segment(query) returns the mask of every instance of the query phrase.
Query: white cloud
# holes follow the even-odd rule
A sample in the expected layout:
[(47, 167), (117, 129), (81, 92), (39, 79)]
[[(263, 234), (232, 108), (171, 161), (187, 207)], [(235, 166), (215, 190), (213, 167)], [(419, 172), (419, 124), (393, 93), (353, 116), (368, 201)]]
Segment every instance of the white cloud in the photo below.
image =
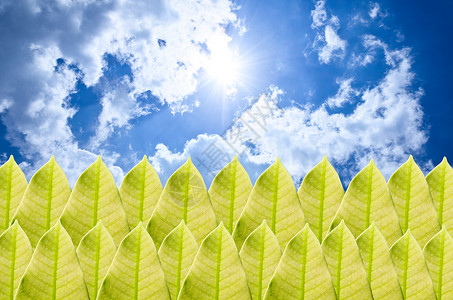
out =
[(347, 43), (347, 42), (338, 35), (338, 30), (340, 26), (340, 21), (337, 16), (333, 15), (328, 19), (325, 7), (325, 0), (318, 0), (315, 5), (315, 9), (311, 11), (312, 21), (311, 27), (316, 31), (316, 35), (315, 40), (312, 46), (318, 53), (319, 62), (326, 64), (330, 63), (334, 58), (344, 59)]
[(341, 85), (336, 95), (327, 99), (326, 104), (331, 108), (337, 107), (341, 107), (352, 100), (351, 98), (359, 95), (359, 93), (356, 89), (352, 88), (351, 84), (353, 80), (353, 78), (349, 78), (347, 79), (341, 80), (337, 79), (337, 84)]
[[(0, 18), (5, 26), (0, 26), (0, 42), (2, 46), (0, 58), (0, 92), (2, 119), (8, 131), (7, 138), (32, 165), (23, 164), (29, 175), (54, 154), (73, 184), (82, 170), (96, 158), (91, 152), (102, 152), (101, 144), (116, 128), (128, 126), (131, 119), (150, 113), (154, 107), (137, 103), (137, 96), (149, 90), (164, 103), (168, 104), (175, 113), (188, 110), (195, 104), (185, 103), (186, 97), (194, 92), (197, 86), (196, 74), (206, 63), (209, 58), (209, 50), (221, 43), (227, 45), (230, 38), (225, 32), (224, 25), (232, 22), (242, 33), (245, 27), (236, 16), (234, 6), (230, 0), (209, 1), (205, 0), (136, 1), (128, 0), (96, 1), (90, 0), (64, 1), (3, 1), (0, 5)], [(97, 137), (92, 137), (89, 150), (83, 149), (75, 140), (68, 122), (76, 112), (69, 99), (79, 80), (88, 86), (95, 86), (102, 94), (101, 103), (103, 107), (98, 119)], [(106, 69), (105, 54), (110, 54), (131, 67), (131, 78), (123, 78), (116, 84), (100, 84)], [(106, 162), (114, 169), (116, 154), (106, 153)], [(122, 178), (122, 171), (116, 170), (115, 175), (119, 182)]]
[(375, 19), (378, 15), (379, 14), (381, 9), (380, 10), (380, 5), (377, 3), (373, 3), (371, 7), (369, 12), (369, 16), (373, 19)]
[[(317, 108), (310, 106), (301, 107), (295, 106), (278, 108), (278, 99), (282, 93), (275, 87), (272, 92), (263, 95), (247, 110), (239, 117), (225, 135), (226, 145), (221, 143), (221, 136), (209, 136), (210, 140), (219, 140), (218, 145), (223, 145), (226, 153), (231, 156), (231, 145), (235, 145), (242, 153), (240, 158), (253, 180), (270, 164), (279, 156), (286, 167), (297, 183), (325, 154), (337, 166), (343, 166), (341, 175), (344, 182), (349, 182), (353, 175), (366, 165), (372, 157), (382, 172), (387, 178), (412, 154), (418, 153), (427, 140), (427, 134), (422, 125), (423, 114), (420, 104), (420, 99), (423, 94), (422, 90), (412, 90), (413, 79), (414, 75), (411, 70), (412, 60), (408, 49), (386, 50), (388, 70), (381, 80), (375, 85), (360, 91), (351, 88), (352, 79), (347, 79), (340, 83), (339, 94), (354, 94), (361, 98), (351, 113), (330, 113), (325, 109), (329, 101), (335, 104), (344, 103), (345, 97), (338, 101), (331, 98)], [(202, 135), (195, 139), (188, 141), (182, 153), (173, 153), (160, 144), (151, 160), (157, 165), (166, 167), (161, 169), (168, 169), (168, 164), (179, 164), (188, 153), (199, 153), (206, 145), (206, 136)], [(243, 129), (238, 139), (237, 130)], [(268, 113), (262, 118), (264, 110)]]

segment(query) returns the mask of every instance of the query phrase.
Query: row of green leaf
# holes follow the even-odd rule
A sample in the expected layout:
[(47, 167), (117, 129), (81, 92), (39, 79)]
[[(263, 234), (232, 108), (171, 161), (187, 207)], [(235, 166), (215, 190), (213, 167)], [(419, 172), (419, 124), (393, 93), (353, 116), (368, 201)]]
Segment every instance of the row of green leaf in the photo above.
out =
[(372, 161), (351, 182), (345, 194), (336, 171), (325, 158), (306, 175), (297, 193), (290, 175), (279, 159), (264, 172), (253, 187), (248, 175), (236, 158), (217, 174), (208, 192), (201, 176), (190, 159), (171, 176), (163, 190), (157, 174), (145, 156), (126, 176), (118, 191), (112, 175), (100, 158), (81, 174), (72, 192), (64, 173), (53, 157), (32, 178), (29, 184), (13, 158), (0, 167), (0, 225), (5, 232), (0, 236), (0, 278), (0, 298), (12, 299), (17, 290), (17, 299), (95, 298), (126, 299), (168, 298), (179, 299), (263, 299), (309, 299), (323, 295), (334, 298), (418, 298), (444, 298), (453, 293), (453, 242), (448, 232), (453, 226), (453, 170), (445, 159), (426, 178), (411, 157), (391, 177), (388, 184)]

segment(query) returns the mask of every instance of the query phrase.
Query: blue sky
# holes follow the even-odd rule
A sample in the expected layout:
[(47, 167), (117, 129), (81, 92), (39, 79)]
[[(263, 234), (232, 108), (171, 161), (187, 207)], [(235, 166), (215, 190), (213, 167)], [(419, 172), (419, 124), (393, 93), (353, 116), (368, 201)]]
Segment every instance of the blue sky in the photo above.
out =
[(5, 0), (0, 3), (0, 158), (2, 164), (12, 153), (28, 178), (54, 154), (73, 186), (79, 174), (101, 154), (119, 184), (126, 173), (146, 154), (164, 182), (190, 156), (209, 186), (215, 173), (237, 154), (253, 181), (279, 156), (298, 185), (305, 174), (326, 155), (338, 171), (345, 184), (373, 158), (387, 179), (411, 154), (425, 173), (439, 163), (443, 157), (453, 158), (452, 104), (453, 84), (451, 52), (453, 37), (452, 2), (442, 1), (429, 5), (421, 1), (255, 1), (203, 0), (141, 1), (123, 0), (25, 1)]

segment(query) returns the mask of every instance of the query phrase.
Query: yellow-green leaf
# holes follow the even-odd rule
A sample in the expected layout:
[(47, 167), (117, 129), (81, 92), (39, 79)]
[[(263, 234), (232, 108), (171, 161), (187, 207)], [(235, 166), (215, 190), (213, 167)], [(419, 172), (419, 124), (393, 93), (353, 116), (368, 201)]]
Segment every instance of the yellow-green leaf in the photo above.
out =
[(270, 282), (265, 295), (266, 300), (287, 300), (303, 299), (307, 300), (312, 299), (337, 299), (328, 268), (321, 247), (317, 238), (311, 230), (309, 224), (306, 224), (304, 228), (290, 240), (284, 252), (280, 262)]
[(16, 220), (13, 225), (0, 236), (0, 299), (13, 299), (20, 280), (32, 256), (33, 251), (28, 238)]
[(91, 165), (80, 175), (70, 196), (67, 205), (64, 210), (61, 217), (61, 222), (70, 235), (75, 245), (78, 245), (83, 236), (98, 223), (101, 219), (104, 225), (112, 236), (117, 246), (129, 231), (129, 228), (119, 193), (112, 174), (102, 160), (99, 155), (97, 160)]
[(394, 242), (402, 236), (398, 218), (386, 180), (372, 160), (369, 164), (353, 178), (346, 192), (331, 227), (334, 228), (343, 220), (356, 238), (374, 222), (381, 231), (389, 245), (393, 245)]
[(234, 159), (219, 172), (214, 179), (209, 190), (209, 193), (217, 220), (223, 222), (230, 233), (232, 233), (234, 228), (245, 205), (252, 189), (252, 184), (247, 173), (238, 160), (236, 155)]
[(178, 300), (193, 299), (201, 300), (222, 299), (235, 299), (242, 300), (251, 298), (245, 275), (234, 241), (222, 223), (206, 237), (201, 245), (194, 262), (182, 286)]
[(330, 225), (340, 204), (344, 194), (344, 190), (339, 177), (337, 173), (325, 155), (321, 162), (314, 167), (304, 178), (298, 192), (303, 212), (307, 222), (315, 233), (320, 243), (321, 243), (328, 231)]
[(36, 247), (39, 240), (58, 220), (66, 204), (71, 193), (71, 188), (64, 172), (52, 156), (50, 160), (35, 173), (32, 177), (14, 217), (13, 220), (18, 220), (28, 237), (33, 248)]
[(110, 268), (101, 285), (97, 299), (170, 299), (170, 295), (165, 281), (165, 277), (153, 241), (140, 221), (136, 228), (131, 231), (123, 240), (120, 245)]
[(426, 180), (428, 184), (435, 206), (436, 207), (440, 225), (445, 226), (447, 230), (453, 232), (453, 170), (445, 157), (444, 157), (441, 163), (437, 166), (426, 176)]
[(24, 193), (27, 186), (27, 181), (24, 174), (11, 155), (8, 161), (3, 164), (0, 168), (0, 233), (7, 229), (11, 222), (13, 216), (22, 199)]
[(170, 292), (172, 299), (176, 300), (184, 279), (186, 276), (195, 258), (198, 249), (196, 241), (189, 229), (182, 220), (180, 224), (172, 231), (167, 236), (164, 240), (158, 252), (158, 253)]
[(112, 237), (102, 223), (100, 220), (97, 225), (86, 234), (82, 239), (76, 251), (88, 290), (90, 299), (95, 299), (99, 288), (113, 260), (116, 251), (115, 244)]
[(434, 287), (438, 300), (445, 299), (453, 299), (453, 239), (447, 230), (445, 226), (443, 226), (442, 230), (433, 237), (426, 245), (423, 251), (424, 256), (426, 260), (429, 272), (434, 285)]
[(404, 298), (408, 300), (413, 299), (436, 299), (436, 297), (433, 285), (422, 251), (419, 244), (411, 233), (411, 229), (407, 231), (390, 249), (391, 256), (397, 273)]
[(368, 281), (366, 272), (354, 237), (342, 219), (339, 225), (328, 234), (322, 243), (322, 247), (332, 279), (338, 299), (373, 299), (371, 289)]
[(277, 239), (265, 221), (249, 235), (245, 241), (240, 253), (239, 252), (241, 259), (252, 296), (252, 299), (256, 300), (260, 300), (264, 298), (264, 295), (270, 280), (281, 258), (281, 250)]
[(245, 240), (253, 230), (254, 231), (265, 219), (278, 239), (280, 245), (283, 249), (290, 239), (299, 231), (303, 228), (305, 221), (303, 213), (293, 181), (290, 175), (278, 157), (277, 161), (266, 170), (258, 179), (251, 193), (248, 201), (242, 213), (234, 230), (233, 235), (237, 248), (240, 249)]
[(15, 299), (19, 300), (24, 299), (36, 300), (63, 299), (89, 299), (89, 297), (77, 256), (70, 237), (59, 221), (40, 239), (40, 240), (34, 252), (30, 262), (20, 282)]
[(392, 196), (396, 211), (398, 215), (402, 231), (405, 232), (410, 229), (413, 235), (422, 247), (426, 244), (426, 242), (440, 230), (437, 214), (431, 196), (428, 185), (422, 172), (414, 161), (411, 155), (408, 160), (399, 168), (395, 172), (388, 181), (388, 186)]
[(189, 157), (187, 162), (172, 174), (167, 183), (163, 191), (156, 207), (148, 224), (147, 229), (154, 241), (156, 248), (159, 248), (164, 238), (183, 220), (194, 236), (198, 244), (216, 227), (216, 219), (209, 196), (202, 177), (190, 159)]
[(374, 222), (358, 237), (356, 241), (359, 248), (363, 263), (367, 272), (368, 280), (371, 286), (372, 292), (375, 299), (388, 299), (390, 300), (403, 299), (403, 295), (399, 284), (397, 274), (391, 259), (388, 246), (384, 237)]
[(147, 224), (163, 190), (161, 182), (157, 173), (149, 162), (145, 154), (142, 160), (127, 173), (119, 189), (124, 209), (126, 213), (128, 221), (130, 227), (135, 228), (140, 221)]

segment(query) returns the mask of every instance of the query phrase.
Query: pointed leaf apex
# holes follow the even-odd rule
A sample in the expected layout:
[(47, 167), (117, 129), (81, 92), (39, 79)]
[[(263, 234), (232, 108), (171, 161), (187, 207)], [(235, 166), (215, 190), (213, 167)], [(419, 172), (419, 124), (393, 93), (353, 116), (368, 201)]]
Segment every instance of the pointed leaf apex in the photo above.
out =
[(261, 224), (262, 225), (266, 225), (267, 227), (267, 223), (265, 218)]
[(97, 163), (97, 161), (101, 161), (102, 163), (102, 159), (101, 155), (98, 155), (96, 161)]
[(413, 162), (414, 162), (413, 156), (411, 155), (410, 154), (408, 161)]
[(147, 160), (147, 155), (145, 154), (142, 159), (143, 160)]
[(104, 226), (104, 225), (101, 219), (100, 219), (97, 224), (98, 225)]
[(448, 164), (448, 161), (446, 157), (444, 156), (442, 160), (442, 163), (444, 163)]
[(370, 161), (369, 164), (370, 165), (375, 165), (375, 163), (372, 157)]
[(281, 163), (281, 161), (279, 157), (280, 156), (277, 156), (276, 163)]
[(14, 156), (11, 154), (8, 161), (10, 161), (14, 162), (15, 160), (14, 161)]
[(55, 161), (55, 159), (54, 155), (51, 155), (50, 161)]
[(238, 161), (237, 155), (234, 155), (233, 161)]
[(192, 163), (191, 157), (189, 156), (188, 155), (187, 162), (188, 163)]
[(305, 230), (306, 228), (310, 230), (311, 230), (309, 223), (308, 222), (306, 223), (305, 224), (302, 230)]
[(178, 226), (185, 226), (185, 220), (184, 222), (183, 218)]
[(322, 161), (328, 161), (327, 155), (324, 155)]

